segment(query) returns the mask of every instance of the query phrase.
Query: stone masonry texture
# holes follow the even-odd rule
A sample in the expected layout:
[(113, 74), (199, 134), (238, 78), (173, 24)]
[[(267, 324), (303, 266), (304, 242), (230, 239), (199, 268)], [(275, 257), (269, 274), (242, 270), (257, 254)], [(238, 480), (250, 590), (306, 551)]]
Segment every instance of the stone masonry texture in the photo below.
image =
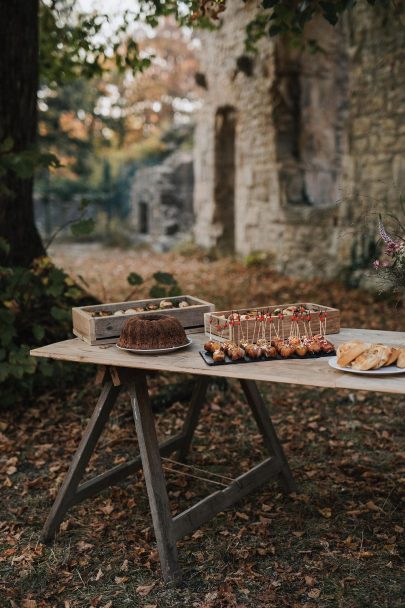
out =
[[(244, 49), (245, 27), (255, 14), (257, 3), (232, 0), (228, 5), (218, 31), (202, 33), (200, 58), (203, 87), (203, 103), (197, 119), (194, 154), (194, 233), (197, 243), (208, 248), (220, 247), (224, 234), (224, 218), (234, 217), (233, 250), (243, 256), (255, 251), (267, 251), (280, 271), (303, 277), (353, 274), (369, 267), (375, 251), (378, 210), (399, 212), (399, 192), (405, 185), (405, 10), (398, 4), (397, 8), (373, 8), (361, 1), (335, 29), (321, 19), (311, 23), (306, 36), (317, 40), (323, 52), (313, 54), (292, 48), (285, 40), (262, 39), (257, 55), (248, 55)], [(233, 180), (235, 190), (226, 189), (227, 197), (218, 200), (222, 180)], [(224, 116), (234, 116), (234, 124), (222, 129)], [(231, 205), (226, 213), (218, 213), (218, 205)], [(233, 147), (220, 137), (234, 138)], [(229, 161), (229, 150), (234, 150), (233, 162)]]

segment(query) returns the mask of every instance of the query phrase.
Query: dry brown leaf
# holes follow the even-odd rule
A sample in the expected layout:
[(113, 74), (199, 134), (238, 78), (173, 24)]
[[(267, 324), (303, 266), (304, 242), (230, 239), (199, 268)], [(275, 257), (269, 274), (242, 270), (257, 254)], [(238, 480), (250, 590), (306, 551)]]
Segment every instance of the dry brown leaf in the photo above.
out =
[(108, 501), (104, 506), (99, 509), (106, 515), (110, 515), (113, 512), (114, 508), (114, 507), (111, 502), (112, 501)]
[(86, 541), (79, 541), (76, 546), (77, 546), (79, 552), (84, 552), (88, 550), (93, 548), (94, 546), (93, 544), (85, 542)]
[(240, 519), (241, 519), (245, 521), (249, 521), (250, 519), (248, 515), (243, 512), (236, 512), (236, 516)]
[(137, 587), (136, 590), (137, 593), (142, 596), (146, 596), (150, 593), (157, 583), (155, 582), (149, 585), (142, 585)]
[(315, 579), (313, 577), (309, 576), (305, 576), (305, 582), (307, 586), (313, 587), (316, 583)]
[(323, 517), (328, 519), (331, 518), (332, 514), (332, 512), (331, 508), (327, 507), (326, 508), (320, 509), (318, 509), (319, 512)]
[(312, 599), (317, 599), (320, 595), (320, 590), (316, 588), (312, 589), (306, 594)]

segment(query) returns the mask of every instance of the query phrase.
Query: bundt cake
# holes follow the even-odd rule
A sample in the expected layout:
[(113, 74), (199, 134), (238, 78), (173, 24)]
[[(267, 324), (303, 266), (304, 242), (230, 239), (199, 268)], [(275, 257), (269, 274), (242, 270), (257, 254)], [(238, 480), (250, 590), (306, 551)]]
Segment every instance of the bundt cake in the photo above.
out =
[(118, 346), (125, 348), (144, 350), (166, 348), (181, 346), (187, 344), (187, 337), (184, 329), (181, 324), (176, 318), (166, 315), (141, 315), (128, 319), (121, 330)]

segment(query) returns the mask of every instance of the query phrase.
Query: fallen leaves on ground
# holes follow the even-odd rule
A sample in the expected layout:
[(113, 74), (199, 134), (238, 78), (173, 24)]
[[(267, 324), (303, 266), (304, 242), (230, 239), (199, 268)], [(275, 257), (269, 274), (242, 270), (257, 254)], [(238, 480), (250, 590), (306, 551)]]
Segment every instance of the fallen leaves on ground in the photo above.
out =
[[(56, 391), (45, 394), (29, 407), (24, 403), (2, 414), (0, 425), (0, 482), (2, 486), (0, 576), (0, 604), (14, 608), (124, 608), (128, 606), (148, 608), (317, 608), (399, 608), (401, 604), (401, 542), (404, 530), (401, 508), (403, 501), (403, 397), (318, 389), (284, 385), (261, 385), (299, 487), (298, 494), (284, 495), (275, 481), (220, 515), (177, 544), (185, 583), (177, 588), (163, 585), (142, 473), (138, 474), (69, 510), (55, 542), (47, 546), (40, 543), (40, 531), (98, 395), (93, 386), (73, 388), (64, 394)], [(237, 384), (232, 382), (224, 392), (212, 386), (195, 437), (189, 463), (233, 478), (264, 457), (263, 445)], [(179, 270), (178, 279), (185, 289), (219, 303), (234, 297), (235, 306), (243, 303), (249, 281), (260, 304), (268, 297), (270, 277), (275, 300), (287, 301), (300, 284), (302, 293), (314, 294), (314, 283), (295, 282), (266, 271), (261, 280), (257, 269), (249, 275), (241, 263), (220, 261), (206, 267), (200, 261), (180, 263), (173, 254), (151, 261), (148, 269), (174, 270), (166, 263), (169, 258)], [(119, 399), (87, 470), (88, 478), (137, 455), (137, 444), (130, 405), (124, 393)], [(343, 306), (343, 324), (397, 329), (398, 317), (389, 313), (388, 305), (370, 294), (344, 291), (337, 283), (324, 288), (322, 301)], [(167, 472), (169, 496), (173, 512), (179, 512), (218, 487)], [(188, 405), (178, 403), (156, 419), (159, 437), (163, 440), (180, 429)], [(115, 265), (123, 267), (111, 283), (109, 297), (117, 300), (122, 292), (114, 290), (130, 267), (134, 270), (134, 254), (122, 253)], [(152, 393), (177, 378), (150, 376)], [(90, 281), (95, 279), (95, 259), (80, 271)]]

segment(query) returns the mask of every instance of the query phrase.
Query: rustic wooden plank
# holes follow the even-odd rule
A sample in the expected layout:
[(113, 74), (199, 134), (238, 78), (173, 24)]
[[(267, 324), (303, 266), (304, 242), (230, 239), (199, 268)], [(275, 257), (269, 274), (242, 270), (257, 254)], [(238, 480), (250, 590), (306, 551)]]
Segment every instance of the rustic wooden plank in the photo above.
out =
[(129, 384), (129, 389), (133, 410), (144, 474), (149, 500), (150, 507), (164, 580), (176, 582), (181, 581), (181, 573), (178, 561), (176, 542), (164, 475), (162, 467), (154, 421), (148, 393), (146, 378), (145, 374), (141, 372), (134, 372), (133, 384)]
[(241, 385), (245, 394), (248, 403), (264, 441), (265, 446), (270, 453), (281, 463), (281, 467), (279, 475), (279, 482), (283, 490), (287, 492), (293, 492), (297, 490), (297, 485), (293, 477), (285, 454), (274, 427), (266, 406), (255, 382), (246, 380), (240, 380)]
[[(76, 504), (121, 481), (131, 474), (135, 473), (142, 468), (142, 464), (141, 457), (139, 456), (129, 461), (118, 465), (79, 485), (73, 499), (72, 504)], [(182, 444), (184, 440), (183, 434), (178, 434), (159, 445), (159, 451), (161, 456), (168, 456), (179, 448)]]
[(178, 451), (177, 455), (178, 461), (184, 461), (188, 453), (195, 430), (197, 426), (201, 410), (204, 404), (204, 401), (210, 379), (207, 377), (202, 377), (197, 379), (193, 392), (190, 404), (184, 424), (183, 431), (184, 440)]
[(109, 374), (108, 369), (106, 366), (99, 366), (97, 369), (95, 380), (95, 385), (100, 386), (104, 383), (107, 378)]
[(114, 387), (111, 382), (106, 382), (103, 388), (96, 406), (83, 435), (64, 480), (52, 507), (42, 531), (41, 537), (44, 542), (51, 540), (57, 531), (62, 520), (66, 512), (71, 505), (79, 482), (82, 477), (88, 462), (107, 421), (113, 406), (120, 390), (119, 387)]
[[(72, 308), (73, 330), (76, 335), (91, 345), (97, 345), (116, 341), (125, 322), (130, 318), (144, 314), (149, 311), (136, 312), (129, 315), (112, 315), (101, 317), (94, 317), (89, 313), (103, 310), (111, 312), (144, 306), (148, 304), (159, 304), (163, 298), (151, 298), (140, 300), (110, 303)], [(177, 318), (185, 328), (203, 327), (204, 322), (203, 313), (214, 310), (214, 305), (198, 298), (187, 295), (164, 298), (176, 302), (186, 299), (190, 306), (183, 308), (174, 308), (162, 310), (150, 311), (154, 314), (168, 314)]]
[(177, 540), (187, 535), (220, 512), (226, 509), (279, 474), (282, 465), (277, 459), (270, 457), (264, 461), (238, 477), (227, 487), (214, 493), (203, 499), (185, 511), (177, 515), (173, 520), (175, 537)]
[[(228, 317), (231, 313), (235, 312), (243, 314), (252, 310), (252, 307), (232, 310), (226, 310), (204, 313), (205, 334), (213, 333), (213, 335), (237, 341), (241, 340), (243, 337), (248, 340), (252, 340), (255, 332), (257, 333), (259, 328), (254, 319), (241, 321), (241, 326), (228, 327), (226, 331), (222, 332), (215, 329), (215, 324), (223, 322), (220, 318), (222, 316)], [(278, 308), (285, 308), (302, 304), (314, 306), (327, 313), (327, 326), (328, 334), (335, 334), (340, 332), (340, 312), (338, 309), (307, 302), (296, 302), (279, 305), (275, 305), (259, 307), (260, 310), (265, 310), (271, 312)], [(280, 323), (284, 330), (284, 335), (288, 336), (291, 328), (292, 320), (291, 316), (286, 315), (283, 320), (283, 324)], [(319, 329), (319, 317), (317, 311), (311, 314), (311, 324), (314, 334), (318, 333)], [(300, 330), (303, 334), (306, 330), (303, 322), (299, 321)], [(209, 319), (212, 318), (213, 322), (210, 329)]]
[[(75, 361), (128, 368), (146, 369), (158, 371), (168, 371), (229, 378), (242, 378), (258, 381), (266, 381), (301, 385), (358, 390), (368, 390), (378, 392), (405, 394), (405, 375), (382, 377), (374, 377), (351, 374), (332, 369), (328, 364), (328, 358), (301, 360), (274, 361), (209, 367), (204, 362), (198, 352), (202, 347), (207, 337), (203, 334), (194, 334), (193, 344), (185, 350), (163, 355), (136, 355), (118, 350), (114, 345), (92, 346), (78, 339), (69, 340), (38, 348), (30, 352), (34, 356), (47, 357), (59, 360)], [(342, 328), (340, 333), (329, 337), (336, 346), (351, 339), (362, 339), (369, 342), (397, 345), (405, 345), (405, 332), (392, 332), (377, 330), (366, 330)]]

